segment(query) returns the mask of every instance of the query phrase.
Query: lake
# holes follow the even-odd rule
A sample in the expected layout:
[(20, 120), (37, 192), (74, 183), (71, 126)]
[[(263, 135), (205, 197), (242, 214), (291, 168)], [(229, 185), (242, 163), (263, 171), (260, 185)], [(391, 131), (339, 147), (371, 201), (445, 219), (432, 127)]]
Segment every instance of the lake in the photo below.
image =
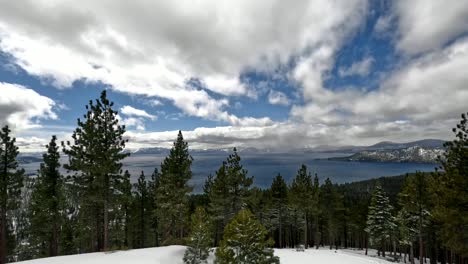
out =
[[(328, 177), (335, 183), (341, 183), (357, 181), (384, 176), (395, 176), (417, 171), (433, 171), (437, 165), (424, 163), (358, 162), (354, 162), (331, 160), (327, 160), (328, 157), (340, 157), (349, 156), (351, 153), (264, 153), (260, 154), (252, 153), (241, 153), (242, 163), (249, 176), (254, 176), (254, 184), (259, 187), (266, 187), (270, 186), (273, 179), (279, 172), (289, 184), (294, 177), (301, 164), (305, 164), (313, 174), (317, 173), (321, 183)], [(194, 158), (192, 167), (193, 177), (190, 183), (194, 186), (195, 192), (201, 192), (206, 178), (210, 174), (215, 175), (216, 170), (220, 167), (222, 161), (226, 159), (228, 153), (221, 152), (212, 154), (198, 153), (193, 153)], [(160, 169), (160, 165), (165, 156), (164, 154), (137, 154), (129, 157), (124, 160), (123, 165), (124, 170), (129, 170), (132, 175), (132, 182), (136, 182), (138, 177), (143, 170), (149, 178), (155, 167)], [(20, 164), (30, 174), (35, 173), (39, 167), (39, 162)], [(62, 156), (61, 161), (62, 164), (67, 162), (67, 158)]]
[[(417, 171), (433, 171), (437, 165), (424, 163), (355, 162), (328, 160), (323, 159), (329, 157), (347, 156), (351, 153), (288, 153), (244, 154), (241, 153), (242, 163), (249, 176), (254, 176), (254, 185), (261, 187), (269, 187), (273, 179), (279, 172), (289, 184), (295, 175), (301, 164), (305, 164), (312, 173), (317, 173), (320, 181), (324, 181), (328, 177), (335, 183), (341, 183), (357, 181), (384, 176), (394, 176)], [(206, 178), (210, 174), (214, 174), (221, 164), (227, 157), (227, 152), (225, 155), (213, 154), (209, 155), (203, 154), (197, 154), (193, 155), (194, 160), (192, 165), (193, 177), (191, 184), (193, 184), (196, 192), (201, 191)], [(127, 158), (124, 163), (124, 168), (129, 170), (135, 182), (142, 169), (148, 177), (153, 171), (156, 166), (159, 169), (161, 161), (164, 159), (164, 155), (146, 154), (139, 154)]]

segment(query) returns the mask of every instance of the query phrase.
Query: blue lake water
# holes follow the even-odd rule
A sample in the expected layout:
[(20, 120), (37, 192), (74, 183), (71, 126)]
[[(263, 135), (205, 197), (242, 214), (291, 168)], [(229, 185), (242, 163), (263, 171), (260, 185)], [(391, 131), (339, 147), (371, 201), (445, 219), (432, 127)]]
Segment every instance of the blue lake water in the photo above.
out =
[[(241, 162), (248, 171), (249, 176), (254, 176), (254, 185), (261, 187), (269, 187), (273, 179), (279, 172), (286, 179), (288, 183), (291, 182), (301, 164), (306, 164), (311, 173), (317, 173), (321, 181), (325, 180), (328, 176), (334, 183), (341, 183), (357, 181), (384, 176), (394, 176), (417, 171), (433, 171), (437, 164), (413, 163), (398, 163), (356, 162), (338, 161), (322, 159), (332, 156), (346, 156), (350, 153), (333, 154), (327, 153), (305, 153), (270, 154), (241, 154), (242, 161)], [(195, 188), (196, 192), (201, 191), (206, 178), (210, 174), (214, 174), (228, 154), (224, 156), (220, 155), (193, 155), (194, 160), (192, 168), (193, 176), (191, 183)], [(152, 173), (155, 167), (159, 168), (159, 166), (164, 157), (151, 154), (142, 154), (129, 157), (124, 163), (124, 168), (129, 170), (132, 174), (134, 181), (137, 177), (142, 169), (148, 176)]]
[[(255, 154), (241, 153), (242, 163), (249, 176), (254, 176), (254, 184), (259, 187), (266, 187), (270, 186), (273, 178), (279, 173), (290, 183), (294, 177), (301, 164), (305, 164), (311, 173), (317, 173), (321, 182), (328, 177), (335, 183), (341, 183), (357, 181), (384, 176), (394, 176), (417, 171), (433, 171), (437, 164), (407, 163), (397, 163), (357, 162), (337, 161), (324, 159), (330, 157), (347, 156), (351, 153), (290, 153), (274, 154), (270, 153), (260, 154)], [(195, 188), (195, 192), (201, 192), (206, 178), (209, 174), (214, 174), (221, 164), (227, 157), (228, 153), (206, 154), (195, 153), (192, 167), (193, 175), (191, 183)], [(125, 159), (123, 169), (129, 170), (132, 175), (132, 182), (136, 182), (142, 170), (149, 177), (155, 168), (160, 168), (161, 161), (165, 158), (165, 155), (151, 154), (140, 154), (133, 155)], [(39, 167), (40, 163), (21, 164), (25, 168), (27, 173), (34, 174)], [(62, 156), (61, 161), (62, 164), (67, 162), (67, 158)], [(67, 173), (63, 169), (62, 173)]]

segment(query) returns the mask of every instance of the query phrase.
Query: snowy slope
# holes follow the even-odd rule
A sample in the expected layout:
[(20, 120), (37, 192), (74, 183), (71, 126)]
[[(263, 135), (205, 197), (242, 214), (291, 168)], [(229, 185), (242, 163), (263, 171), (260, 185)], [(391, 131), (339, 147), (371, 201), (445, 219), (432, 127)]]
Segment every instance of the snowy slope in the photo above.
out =
[[(131, 250), (125, 251), (119, 251), (108, 253), (94, 253), (39, 259), (21, 262), (17, 263), (26, 264), (179, 264), (183, 263), (182, 259), (185, 250), (185, 246), (168, 246), (164, 247)], [(275, 249), (275, 255), (279, 256), (282, 264), (320, 263), (335, 264), (390, 264), (391, 262), (367, 256), (364, 256), (349, 250), (336, 250), (321, 249), (317, 250), (313, 249), (309, 249), (304, 252), (297, 252), (292, 249)], [(213, 260), (213, 256), (210, 256), (210, 264)]]

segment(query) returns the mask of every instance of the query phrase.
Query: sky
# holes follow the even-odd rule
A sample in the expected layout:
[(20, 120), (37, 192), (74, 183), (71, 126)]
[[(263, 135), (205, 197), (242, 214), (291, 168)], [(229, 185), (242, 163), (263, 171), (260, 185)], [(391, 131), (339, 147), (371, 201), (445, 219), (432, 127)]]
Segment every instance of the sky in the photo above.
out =
[(147, 1), (87, 0), (0, 0), (0, 125), (10, 124), (22, 152), (41, 151), (54, 134), (61, 140), (69, 139), (89, 100), (96, 99), (104, 88), (118, 111), (119, 122), (127, 127), (128, 148), (169, 147), (180, 129), (193, 149), (231, 148), (292, 149), (325, 146), (368, 145), (383, 141), (405, 142), (427, 138), (452, 139), (451, 129), (458, 121), (461, 113), (468, 111), (468, 0), (418, 0), (409, 1), (321, 0), (306, 1), (252, 0), (227, 1), (215, 0)]

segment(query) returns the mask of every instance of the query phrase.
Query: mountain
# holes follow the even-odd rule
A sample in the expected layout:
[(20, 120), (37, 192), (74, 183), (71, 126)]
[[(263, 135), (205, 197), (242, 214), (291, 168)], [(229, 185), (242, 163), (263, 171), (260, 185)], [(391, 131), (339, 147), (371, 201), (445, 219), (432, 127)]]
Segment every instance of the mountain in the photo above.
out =
[(406, 162), (429, 163), (437, 163), (438, 157), (444, 153), (444, 148), (435, 148), (423, 147), (416, 145), (405, 147), (398, 149), (390, 149), (384, 148), (388, 145), (380, 145), (379, 149), (373, 150), (366, 150), (358, 152), (350, 156), (344, 157), (333, 158), (329, 158), (330, 160), (361, 161), (388, 162)]
[(20, 155), (22, 156), (18, 156), (17, 160), (19, 164), (27, 164), (31, 163), (42, 162), (43, 160), (44, 159), (34, 156), (26, 156)]
[[(361, 151), (372, 150), (399, 149), (411, 147), (419, 147), (427, 149), (438, 148), (442, 148), (445, 141), (436, 139), (425, 139), (422, 140), (404, 143), (398, 143), (387, 141), (380, 142), (370, 146), (335, 146), (323, 145), (312, 148), (306, 148), (294, 149), (287, 151), (280, 151), (272, 149), (263, 149), (252, 147), (238, 148), (239, 153), (253, 154), (272, 153), (306, 153), (327, 152), (356, 153)], [(153, 147), (151, 148), (142, 148), (132, 151), (127, 151), (136, 154), (162, 154), (167, 155), (170, 149), (158, 147)], [(195, 154), (223, 154), (232, 151), (232, 149), (190, 149), (190, 152)]]

